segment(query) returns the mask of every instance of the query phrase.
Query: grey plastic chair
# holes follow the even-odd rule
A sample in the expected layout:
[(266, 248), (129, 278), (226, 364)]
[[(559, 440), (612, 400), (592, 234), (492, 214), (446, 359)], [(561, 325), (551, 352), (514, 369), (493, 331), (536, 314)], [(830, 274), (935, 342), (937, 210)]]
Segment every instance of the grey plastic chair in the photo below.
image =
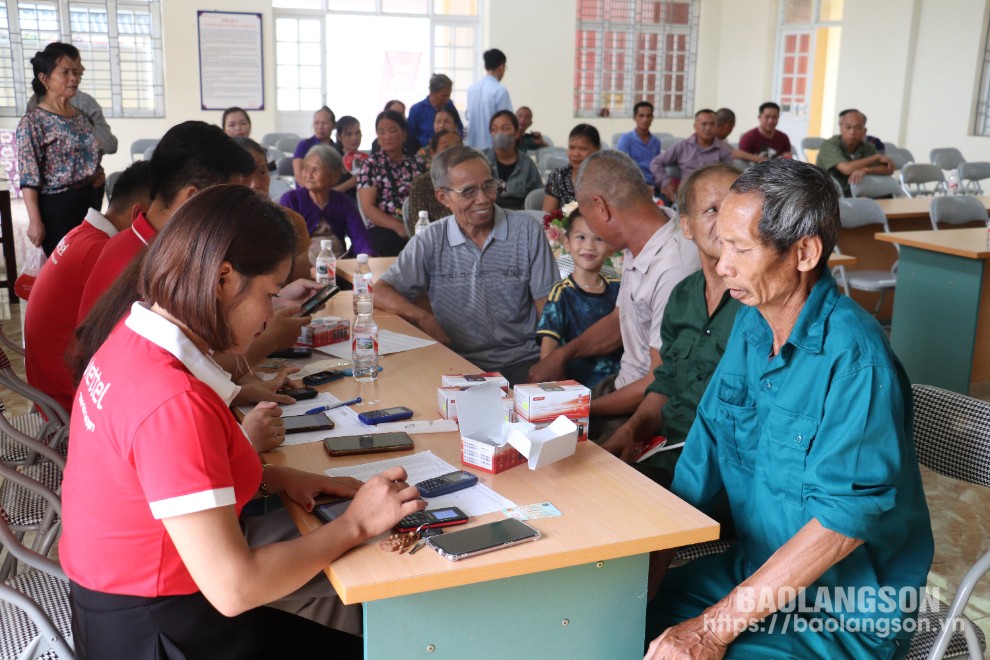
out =
[(890, 176), (882, 175), (866, 175), (860, 184), (850, 184), (852, 197), (864, 197), (874, 199), (888, 197), (905, 197), (905, 194), (897, 180)]
[(145, 154), (149, 148), (153, 149), (158, 143), (160, 139), (137, 139), (132, 144), (130, 150), (132, 161), (139, 155), (144, 158)]
[(284, 137), (279, 139), (274, 146), (281, 151), (290, 156), (294, 154), (300, 140), (300, 139), (291, 136), (289, 137)]
[(942, 196), (933, 198), (930, 208), (930, 217), (933, 229), (938, 230), (940, 224), (958, 225), (976, 221), (987, 223), (988, 219), (987, 209), (980, 200), (973, 196), (965, 195), (957, 196)]
[(611, 138), (610, 143), (612, 149), (616, 149), (618, 144), (619, 140), (624, 133), (621, 132), (612, 134)]
[(268, 147), (275, 147), (279, 140), (285, 138), (294, 138), (297, 144), (301, 138), (294, 133), (288, 132), (274, 132), (265, 134), (261, 139), (261, 145)]
[[(990, 403), (928, 385), (914, 384), (912, 388), (914, 401), (914, 441), (919, 463), (944, 476), (990, 488)], [(968, 653), (970, 658), (983, 658), (986, 647), (985, 635), (962, 615), (976, 584), (990, 568), (990, 551), (975, 562), (963, 579), (950, 606), (938, 608), (944, 615), (935, 626), (921, 627), (913, 639), (907, 658), (913, 660), (926, 657), (932, 660)]]
[[(71, 613), (69, 605), (69, 583), (60, 566), (42, 552), (25, 546), (4, 515), (0, 515), (0, 544), (11, 557), (23, 563), (28, 569), (5, 580), (0, 585), (0, 658), (56, 658), (67, 660), (75, 657), (71, 637)], [(5, 484), (11, 484), (45, 502), (52, 509), (60, 507), (59, 498), (54, 492), (14, 469), (0, 465), (0, 476)]]
[(957, 168), (962, 163), (966, 161), (959, 150), (955, 148), (935, 148), (930, 151), (930, 162), (943, 170), (952, 170)]
[(821, 137), (806, 137), (801, 140), (800, 146), (801, 152), (801, 159), (806, 162), (810, 162), (807, 156), (807, 150), (820, 150), (822, 145), (825, 141), (825, 139)]
[(293, 158), (290, 156), (286, 156), (278, 160), (276, 164), (276, 172), (278, 176), (294, 177), (293, 164), (292, 165)]
[[(945, 180), (943, 172), (938, 166), (929, 164), (909, 163), (900, 170), (900, 177), (902, 188), (908, 197), (915, 197), (919, 195), (936, 195), (945, 193)], [(928, 184), (932, 184), (932, 188), (928, 188)]]
[(112, 192), (116, 182), (118, 180), (122, 173), (121, 171), (116, 171), (107, 175), (105, 184), (106, 190), (106, 194), (108, 199), (112, 196)]
[(898, 148), (897, 147), (888, 149), (885, 155), (893, 162), (895, 170), (900, 170), (907, 164), (915, 162), (914, 156), (908, 149)]
[(528, 192), (524, 200), (524, 210), (542, 211), (544, 198), (545, 198), (545, 191), (542, 187)]
[(293, 189), (291, 185), (279, 176), (270, 177), (269, 193), (270, 199), (276, 202), (279, 202), (283, 195)]
[(279, 159), (291, 154), (286, 154), (280, 150), (274, 147), (266, 147), (266, 160), (269, 164), (269, 167), (272, 167)]
[[(848, 270), (843, 266), (839, 266), (832, 270), (838, 273), (837, 279), (843, 288), (845, 294), (849, 296), (849, 289), (879, 293), (879, 299), (873, 311), (874, 316), (878, 313), (883, 304), (887, 292), (895, 289), (897, 265), (896, 261), (890, 271), (872, 270)], [(840, 220), (842, 228), (853, 228), (876, 224), (880, 225), (885, 233), (890, 231), (885, 213), (876, 202), (868, 198), (844, 198), (839, 200)]]
[(889, 154), (890, 151), (898, 148), (896, 144), (892, 142), (886, 141), (883, 142), (884, 145), (885, 153)]
[(959, 165), (958, 170), (961, 190), (968, 194), (983, 195), (983, 190), (979, 182), (990, 178), (990, 162), (966, 162)]

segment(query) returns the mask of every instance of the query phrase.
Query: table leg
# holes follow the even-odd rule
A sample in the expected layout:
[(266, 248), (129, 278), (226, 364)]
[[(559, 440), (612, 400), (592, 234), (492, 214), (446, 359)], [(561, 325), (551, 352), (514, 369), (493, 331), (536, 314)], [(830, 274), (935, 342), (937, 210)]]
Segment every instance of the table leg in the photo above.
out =
[(431, 660), (443, 658), (564, 658), (601, 659), (641, 658), (644, 651), (645, 617), (648, 561), (645, 554), (620, 559), (371, 602), (364, 604), (365, 658), (400, 658), (419, 657)]
[(911, 382), (933, 385), (968, 395), (973, 369), (977, 333), (981, 316), (984, 272), (984, 261), (902, 246), (899, 264), (891, 332), (891, 346), (905, 367)]

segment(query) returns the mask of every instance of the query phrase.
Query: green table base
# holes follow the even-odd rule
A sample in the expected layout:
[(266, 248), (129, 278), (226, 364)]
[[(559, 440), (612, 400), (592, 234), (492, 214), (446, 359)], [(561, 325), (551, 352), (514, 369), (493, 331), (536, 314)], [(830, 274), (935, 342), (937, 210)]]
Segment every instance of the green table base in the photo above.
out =
[(965, 394), (969, 393), (981, 291), (983, 282), (984, 261), (940, 253), (902, 245), (899, 262), (891, 332), (891, 346), (905, 367), (912, 383), (929, 384)]
[(364, 603), (365, 657), (370, 659), (413, 658), (437, 659), (528, 658), (561, 658), (604, 659), (641, 658), (643, 654), (648, 563), (646, 554), (603, 562), (602, 567), (592, 564)]

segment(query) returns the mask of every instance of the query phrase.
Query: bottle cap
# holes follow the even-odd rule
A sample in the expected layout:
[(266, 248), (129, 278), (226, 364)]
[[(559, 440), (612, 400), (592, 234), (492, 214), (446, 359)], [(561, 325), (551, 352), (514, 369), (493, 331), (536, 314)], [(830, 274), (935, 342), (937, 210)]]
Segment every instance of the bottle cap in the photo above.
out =
[(356, 258), (359, 263), (367, 263), (368, 261), (368, 255), (364, 253), (359, 253)]
[(373, 309), (373, 302), (366, 300), (359, 300), (357, 303), (357, 308), (358, 314), (371, 314)]
[(428, 211), (426, 210), (420, 210), (418, 213), (418, 217), (420, 220), (424, 220), (428, 221), (429, 217)]
[(332, 249), (333, 244), (332, 240), (326, 239), (322, 240), (321, 240), (320, 244), (322, 249)]

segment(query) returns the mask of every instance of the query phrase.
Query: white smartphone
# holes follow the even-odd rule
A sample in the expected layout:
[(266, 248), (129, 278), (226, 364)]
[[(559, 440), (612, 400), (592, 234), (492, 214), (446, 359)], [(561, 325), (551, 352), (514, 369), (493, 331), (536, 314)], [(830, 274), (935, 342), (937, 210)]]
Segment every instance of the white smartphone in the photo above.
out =
[(478, 526), (467, 529), (430, 538), (429, 542), (443, 558), (454, 561), (526, 542), (538, 540), (541, 535), (539, 531), (514, 518), (503, 520)]

